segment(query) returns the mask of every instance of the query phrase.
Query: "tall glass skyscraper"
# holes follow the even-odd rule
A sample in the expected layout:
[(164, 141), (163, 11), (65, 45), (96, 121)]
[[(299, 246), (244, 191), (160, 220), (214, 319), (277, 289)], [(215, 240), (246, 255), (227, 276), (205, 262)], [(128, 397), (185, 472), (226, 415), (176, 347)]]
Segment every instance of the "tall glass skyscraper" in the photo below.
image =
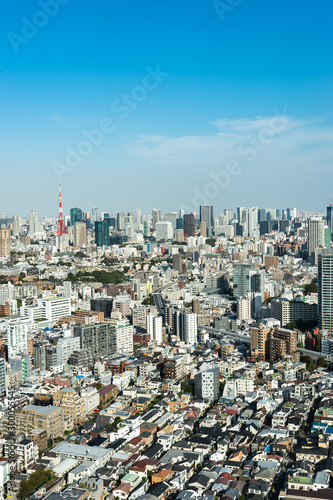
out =
[(214, 223), (213, 206), (211, 205), (200, 205), (200, 223), (205, 221), (206, 225), (207, 231), (208, 236), (212, 236), (214, 228)]
[(333, 206), (331, 205), (327, 207), (327, 224), (329, 228), (331, 235), (331, 239), (333, 239)]
[(319, 328), (331, 332), (333, 325), (333, 249), (323, 249), (318, 257), (318, 318)]

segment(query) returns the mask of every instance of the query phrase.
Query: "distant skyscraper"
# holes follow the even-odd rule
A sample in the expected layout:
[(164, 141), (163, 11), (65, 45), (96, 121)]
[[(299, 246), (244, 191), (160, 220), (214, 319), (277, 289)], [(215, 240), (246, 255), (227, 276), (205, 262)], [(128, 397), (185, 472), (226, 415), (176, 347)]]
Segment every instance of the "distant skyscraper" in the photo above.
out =
[(5, 228), (1, 228), (0, 231), (0, 258), (5, 258), (10, 256), (10, 248), (11, 238), (10, 229)]
[(15, 236), (19, 236), (20, 234), (21, 224), (20, 217), (14, 215), (12, 219), (12, 235)]
[(258, 208), (256, 207), (252, 207), (247, 209), (247, 236), (252, 237), (256, 236), (258, 231)]
[(161, 221), (161, 210), (159, 209), (153, 209), (152, 212), (152, 225), (155, 230), (156, 228), (156, 224)]
[(98, 247), (106, 246), (110, 246), (110, 241), (109, 228), (108, 224), (106, 220), (102, 221), (95, 221), (95, 242)]
[(243, 229), (243, 234), (247, 234), (247, 226), (248, 222), (247, 209), (244, 207), (238, 207), (237, 210), (237, 217), (238, 223)]
[(178, 219), (177, 217), (176, 224), (176, 229), (179, 230), (183, 230), (184, 228), (184, 221), (183, 217), (179, 217)]
[(40, 232), (40, 226), (38, 214), (36, 210), (31, 210), (29, 217), (29, 234), (34, 234)]
[(200, 226), (200, 236), (207, 237), (207, 226), (205, 221), (201, 221)]
[(287, 208), (287, 219), (291, 221), (292, 220), (295, 218), (296, 218), (297, 214), (297, 209), (295, 208)]
[(233, 219), (234, 218), (234, 214), (232, 209), (224, 209), (224, 214), (227, 218), (227, 224), (231, 224), (230, 223)]
[(159, 241), (163, 241), (171, 240), (173, 237), (173, 230), (172, 223), (169, 221), (162, 221), (156, 223), (156, 240)]
[(171, 213), (166, 213), (164, 216), (164, 220), (166, 221), (170, 221), (174, 230), (177, 228), (177, 223), (178, 213), (176, 212), (169, 212)]
[(149, 237), (150, 235), (150, 226), (148, 221), (144, 221), (143, 224), (143, 233), (145, 238)]
[(329, 228), (331, 235), (331, 239), (333, 239), (333, 205), (331, 205), (327, 207), (327, 224)]
[(98, 207), (94, 207), (92, 208), (91, 217), (91, 226), (93, 227), (95, 223), (95, 222), (100, 220), (98, 209)]
[(325, 221), (318, 218), (308, 219), (308, 252), (310, 261), (314, 264), (316, 263), (316, 249), (325, 247)]
[(83, 213), (81, 209), (76, 207), (70, 209), (70, 220), (71, 226), (75, 226), (73, 225), (77, 222), (81, 222), (83, 219)]
[(333, 320), (333, 249), (323, 249), (318, 257), (318, 321), (320, 329), (332, 332)]
[(76, 222), (73, 227), (73, 234), (74, 246), (79, 247), (81, 247), (86, 244), (86, 224), (83, 222)]
[(189, 237), (194, 236), (195, 231), (194, 214), (184, 214), (184, 233), (185, 237)]
[(210, 237), (213, 233), (214, 225), (213, 205), (201, 205), (200, 208), (200, 223), (205, 222), (206, 223), (207, 233)]
[(118, 213), (117, 216), (117, 229), (120, 231), (125, 230), (125, 214), (123, 213)]

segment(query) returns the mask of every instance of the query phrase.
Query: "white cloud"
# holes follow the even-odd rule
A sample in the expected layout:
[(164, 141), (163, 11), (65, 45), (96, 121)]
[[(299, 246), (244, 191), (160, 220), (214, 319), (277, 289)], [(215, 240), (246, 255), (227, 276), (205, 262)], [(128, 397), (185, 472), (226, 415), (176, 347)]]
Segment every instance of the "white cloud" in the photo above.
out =
[[(305, 161), (308, 165), (312, 163), (316, 165), (320, 162), (331, 161), (333, 129), (325, 126), (323, 122), (318, 120), (304, 121), (289, 117), (277, 115), (268, 117), (244, 118), (235, 120), (219, 119), (214, 122), (217, 131), (204, 135), (192, 135), (175, 137), (142, 135), (128, 146), (130, 152), (134, 157), (165, 167), (201, 167), (213, 167), (227, 161), (232, 160), (266, 166), (282, 162), (290, 162), (290, 166), (303, 166)], [(245, 154), (246, 150), (255, 150), (256, 154)]]

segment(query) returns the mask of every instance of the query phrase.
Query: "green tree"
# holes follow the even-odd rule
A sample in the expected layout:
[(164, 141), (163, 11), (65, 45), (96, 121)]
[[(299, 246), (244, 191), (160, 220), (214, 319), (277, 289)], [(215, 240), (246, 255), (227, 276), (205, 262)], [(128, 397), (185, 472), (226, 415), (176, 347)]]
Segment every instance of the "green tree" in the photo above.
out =
[(318, 287), (317, 283), (309, 283), (311, 284), (307, 284), (304, 289), (305, 291), (305, 293), (318, 293)]
[(192, 394), (193, 392), (193, 385), (189, 383), (183, 382), (181, 382), (181, 392), (183, 393), (187, 393)]
[(322, 367), (326, 368), (327, 366), (327, 360), (326, 362), (325, 358), (321, 357), (320, 358), (319, 357), (317, 361), (317, 365), (318, 367)]
[(289, 330), (293, 330), (297, 329), (297, 323), (295, 322), (291, 322), (287, 324), (286, 324), (285, 328)]
[(145, 298), (142, 302), (143, 305), (154, 305), (154, 299), (152, 295), (148, 296), (150, 297)]

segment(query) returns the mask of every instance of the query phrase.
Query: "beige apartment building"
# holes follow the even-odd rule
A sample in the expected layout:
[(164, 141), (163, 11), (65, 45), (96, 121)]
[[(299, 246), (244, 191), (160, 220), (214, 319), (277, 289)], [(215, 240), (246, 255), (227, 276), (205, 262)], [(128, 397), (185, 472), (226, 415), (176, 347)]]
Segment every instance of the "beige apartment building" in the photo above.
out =
[[(45, 430), (47, 434), (47, 438), (63, 437), (65, 429), (62, 409), (60, 407), (52, 406), (47, 406), (45, 407), (33, 405), (29, 405), (16, 412), (16, 431), (17, 435), (22, 436), (28, 435), (32, 430), (36, 429)], [(3, 417), (1, 424), (2, 432), (4, 434), (9, 432), (8, 419), (8, 414)]]
[(64, 418), (69, 417), (73, 418), (74, 424), (76, 424), (86, 419), (86, 408), (85, 401), (74, 389), (70, 388), (63, 388), (55, 393), (53, 399), (53, 404), (62, 408)]

